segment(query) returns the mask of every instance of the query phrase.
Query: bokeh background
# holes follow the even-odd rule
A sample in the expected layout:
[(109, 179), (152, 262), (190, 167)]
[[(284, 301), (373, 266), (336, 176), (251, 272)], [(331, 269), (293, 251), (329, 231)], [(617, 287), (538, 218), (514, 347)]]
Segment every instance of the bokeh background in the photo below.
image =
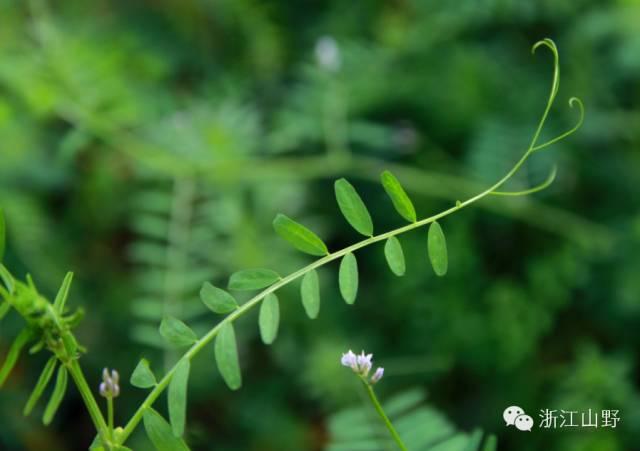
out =
[[(344, 176), (353, 182), (368, 204), (378, 232), (403, 225), (377, 181), (382, 169), (391, 169), (405, 185), (422, 217), (445, 209), (502, 176), (526, 147), (545, 103), (551, 76), (551, 54), (544, 49), (532, 57), (529, 46), (545, 36), (556, 41), (561, 55), (561, 88), (543, 137), (549, 138), (573, 126), (577, 114), (566, 105), (570, 95), (582, 98), (587, 109), (584, 127), (570, 138), (535, 156), (511, 186), (522, 187), (541, 182), (554, 162), (559, 175), (552, 188), (528, 198), (491, 198), (441, 221), (449, 243), (450, 269), (446, 278), (436, 278), (427, 260), (425, 230), (401, 236), (407, 259), (407, 275), (398, 279), (386, 268), (381, 245), (359, 251), (361, 286), (357, 304), (348, 307), (338, 295), (335, 264), (321, 270), (323, 301), (319, 319), (310, 322), (304, 314), (296, 284), (281, 291), (282, 323), (278, 340), (270, 348), (261, 345), (254, 312), (237, 324), (245, 384), (240, 392), (227, 390), (212, 363), (212, 349), (196, 359), (190, 389), (188, 440), (194, 450), (330, 450), (336, 434), (355, 433), (335, 412), (363, 405), (356, 381), (338, 362), (345, 349), (368, 349), (388, 372), (377, 390), (383, 399), (411, 390), (426, 394), (424, 404), (462, 432), (478, 428), (497, 435), (500, 450), (624, 451), (640, 449), (640, 327), (640, 109), (640, 3), (632, 0), (521, 1), (491, 0), (458, 2), (409, 0), (354, 2), (223, 1), (0, 1), (0, 201), (8, 222), (8, 265), (18, 276), (30, 271), (44, 292), (53, 297), (66, 270), (77, 273), (69, 301), (88, 313), (77, 333), (90, 352), (81, 359), (91, 383), (97, 387), (102, 366), (116, 367), (126, 380), (140, 357), (147, 356), (158, 374), (175, 360), (176, 353), (160, 348), (157, 327), (163, 312), (171, 312), (202, 332), (218, 321), (198, 305), (197, 292), (204, 279), (223, 286), (231, 272), (248, 267), (269, 267), (285, 274), (310, 262), (274, 234), (270, 221), (280, 211), (316, 230), (334, 251), (360, 239), (341, 216), (333, 198), (333, 180)], [(0, 450), (85, 450), (94, 436), (77, 392), (71, 389), (52, 427), (43, 428), (37, 414), (24, 420), (21, 409), (45, 361), (44, 354), (23, 359), (0, 396)], [(539, 409), (618, 409), (622, 420), (616, 429), (535, 430), (525, 434), (503, 426), (502, 410), (513, 403), (521, 406), (538, 421)], [(126, 384), (116, 406), (118, 419), (124, 423), (145, 393)], [(0, 352), (3, 356), (22, 323), (12, 314), (0, 324)], [(140, 430), (131, 443), (134, 450), (152, 449)], [(423, 430), (442, 428), (429, 422), (416, 423)]]

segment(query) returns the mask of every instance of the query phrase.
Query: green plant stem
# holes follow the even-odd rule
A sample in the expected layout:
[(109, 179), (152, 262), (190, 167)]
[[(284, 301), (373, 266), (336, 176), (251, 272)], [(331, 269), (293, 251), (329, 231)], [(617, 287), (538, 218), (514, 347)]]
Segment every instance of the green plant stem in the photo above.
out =
[(85, 378), (81, 368), (77, 360), (73, 360), (68, 364), (66, 365), (83, 400), (98, 434), (105, 444), (110, 438), (109, 428), (105, 421), (102, 413)]
[(114, 403), (113, 399), (110, 395), (107, 399), (108, 421), (108, 425), (110, 436), (111, 437), (115, 436), (114, 435)]
[(386, 427), (389, 431), (392, 437), (398, 446), (402, 451), (407, 451), (407, 448), (390, 420), (389, 419), (383, 409), (373, 389), (372, 385), (367, 382), (363, 377), (362, 382), (373, 405), (375, 409), (383, 421)]
[[(61, 364), (66, 366), (83, 400), (98, 434), (105, 443), (110, 436), (109, 430), (106, 424), (101, 410), (87, 382), (81, 367), (77, 358), (74, 356), (55, 354)], [(50, 313), (50, 317), (54, 319), (56, 326), (59, 330), (63, 330), (62, 335), (62, 339), (68, 342), (75, 341), (75, 339), (69, 330), (65, 330), (61, 320), (53, 305), (47, 304)]]

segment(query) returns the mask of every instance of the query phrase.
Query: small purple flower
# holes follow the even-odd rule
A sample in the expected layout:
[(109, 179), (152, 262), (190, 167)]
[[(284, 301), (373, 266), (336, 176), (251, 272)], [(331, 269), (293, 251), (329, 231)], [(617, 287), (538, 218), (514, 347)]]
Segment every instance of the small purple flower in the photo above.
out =
[(382, 367), (378, 367), (375, 372), (371, 378), (371, 383), (374, 384), (376, 383), (383, 377), (384, 373), (384, 368)]
[(106, 398), (114, 398), (120, 395), (119, 379), (119, 373), (115, 370), (111, 370), (111, 372), (106, 368), (103, 369), (102, 378), (103, 380), (100, 385), (99, 388), (100, 395)]

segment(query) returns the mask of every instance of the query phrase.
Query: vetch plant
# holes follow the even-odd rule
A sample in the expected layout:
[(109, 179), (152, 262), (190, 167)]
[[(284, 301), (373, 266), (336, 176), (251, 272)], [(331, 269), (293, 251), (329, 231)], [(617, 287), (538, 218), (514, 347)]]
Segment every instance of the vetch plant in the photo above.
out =
[[(45, 350), (51, 354), (24, 409), (26, 415), (32, 412), (39, 399), (55, 377), (54, 388), (43, 415), (44, 424), (50, 423), (62, 401), (70, 379), (78, 388), (97, 433), (92, 450), (126, 450), (125, 444), (135, 429), (142, 423), (150, 440), (158, 450), (188, 450), (183, 437), (186, 425), (187, 397), (191, 360), (213, 342), (216, 365), (229, 389), (238, 390), (242, 383), (234, 322), (254, 308), (260, 306), (258, 325), (263, 343), (271, 345), (277, 337), (280, 320), (279, 302), (276, 291), (300, 279), (300, 294), (306, 314), (312, 319), (318, 317), (321, 301), (317, 269), (339, 259), (339, 292), (347, 304), (355, 304), (360, 283), (356, 252), (364, 247), (384, 242), (384, 255), (392, 272), (401, 277), (406, 271), (403, 249), (398, 237), (405, 233), (428, 226), (425, 242), (426, 251), (436, 276), (445, 276), (449, 266), (446, 239), (440, 222), (448, 216), (489, 196), (520, 196), (532, 194), (549, 186), (556, 176), (555, 167), (543, 183), (527, 190), (509, 191), (503, 187), (534, 154), (573, 134), (582, 124), (584, 113), (582, 102), (572, 96), (568, 105), (579, 108), (579, 119), (574, 127), (549, 140), (539, 143), (539, 138), (559, 89), (559, 56), (553, 40), (545, 39), (533, 45), (533, 52), (542, 46), (551, 51), (553, 58), (553, 77), (548, 100), (528, 147), (509, 171), (490, 187), (465, 200), (458, 201), (448, 209), (419, 220), (411, 200), (396, 177), (389, 171), (382, 172), (381, 183), (395, 209), (407, 224), (377, 235), (367, 206), (354, 187), (345, 178), (335, 182), (335, 196), (339, 209), (346, 220), (364, 239), (340, 250), (330, 251), (320, 237), (303, 225), (284, 215), (278, 215), (273, 222), (275, 232), (300, 251), (319, 258), (293, 273), (283, 276), (270, 269), (258, 268), (242, 270), (231, 275), (227, 288), (232, 291), (258, 291), (247, 303), (239, 304), (230, 292), (205, 281), (200, 292), (201, 301), (213, 314), (226, 315), (205, 334), (198, 336), (187, 324), (168, 314), (162, 321), (158, 329), (163, 339), (180, 353), (176, 363), (157, 379), (146, 359), (140, 361), (130, 378), (131, 385), (150, 392), (123, 427), (115, 427), (113, 399), (119, 395), (124, 396), (128, 390), (120, 383), (117, 371), (105, 371), (101, 387), (89, 387), (79, 361), (86, 350), (77, 341), (73, 332), (84, 315), (82, 309), (71, 310), (67, 305), (73, 274), (68, 273), (52, 303), (40, 293), (28, 274), (25, 281), (17, 280), (6, 267), (0, 264), (0, 297), (0, 320), (13, 308), (23, 319), (26, 324), (11, 346), (0, 371), (0, 387), (5, 382), (23, 350), (28, 347), (30, 354)], [(372, 402), (379, 405), (371, 386), (383, 376), (381, 367), (370, 376), (371, 355), (353, 356), (347, 352), (343, 360), (359, 374), (369, 389)], [(153, 405), (166, 390), (167, 395), (169, 422), (153, 409)], [(94, 397), (95, 388), (107, 399), (107, 420)], [(0, 259), (5, 249), (4, 221), (0, 213)]]

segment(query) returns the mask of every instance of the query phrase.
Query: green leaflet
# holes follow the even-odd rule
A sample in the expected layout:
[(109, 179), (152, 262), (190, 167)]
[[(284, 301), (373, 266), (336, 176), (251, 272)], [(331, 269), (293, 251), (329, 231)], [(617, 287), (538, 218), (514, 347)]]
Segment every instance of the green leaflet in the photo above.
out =
[(342, 258), (339, 269), (339, 287), (341, 295), (347, 304), (353, 304), (356, 299), (358, 288), (358, 270), (356, 257), (352, 253), (348, 253)]
[(53, 419), (64, 397), (66, 391), (68, 378), (68, 373), (65, 366), (61, 365), (58, 369), (57, 378), (52, 394), (46, 407), (43, 416), (43, 422), (45, 425), (49, 425)]
[(301, 293), (302, 303), (306, 313), (310, 319), (314, 319), (318, 317), (320, 306), (320, 298), (319, 279), (316, 270), (311, 270), (303, 277), (301, 285)]
[(249, 269), (245, 270), (239, 271), (231, 275), (229, 282), (229, 288), (235, 290), (258, 290), (269, 286), (278, 281), (280, 277), (276, 272), (266, 269)]
[(313, 232), (304, 226), (294, 221), (288, 217), (282, 214), (278, 214), (273, 222), (273, 226), (276, 232), (283, 238), (292, 244), (296, 248), (301, 251), (316, 256), (323, 256), (329, 253), (325, 243)]
[(236, 339), (233, 326), (230, 322), (226, 322), (221, 328), (216, 339), (214, 348), (216, 361), (219, 370), (225, 382), (231, 390), (236, 390), (240, 388), (242, 384), (242, 380), (239, 363)]
[(225, 314), (235, 310), (238, 306), (237, 302), (233, 296), (224, 290), (214, 286), (208, 282), (204, 282), (200, 291), (200, 297), (203, 303), (212, 311), (219, 314)]
[(143, 415), (143, 420), (146, 433), (156, 450), (157, 451), (189, 451), (189, 448), (183, 440), (174, 436), (171, 427), (160, 414), (151, 408), (148, 408)]
[(0, 387), (2, 387), (16, 363), (24, 346), (28, 343), (31, 338), (31, 334), (30, 330), (25, 328), (21, 331), (12, 344), (10, 348), (5, 361), (0, 371)]
[(187, 403), (187, 392), (190, 369), (190, 361), (184, 357), (177, 366), (169, 385), (168, 392), (168, 406), (169, 416), (173, 434), (176, 437), (182, 437), (185, 428)]
[(384, 251), (387, 262), (391, 270), (395, 275), (400, 276), (404, 276), (406, 268), (404, 256), (402, 247), (398, 239), (394, 235), (385, 242)]
[(197, 337), (193, 331), (184, 323), (176, 318), (170, 316), (166, 316), (161, 323), (159, 330), (163, 338), (171, 345), (177, 347), (185, 347), (191, 345), (197, 341)]
[(259, 328), (262, 341), (268, 345), (272, 343), (277, 336), (280, 318), (279, 305), (277, 296), (273, 293), (269, 293), (262, 302), (259, 313)]
[(6, 225), (4, 217), (4, 214), (2, 209), (0, 209), (0, 262), (2, 261), (4, 256), (6, 245)]
[(65, 277), (59, 290), (56, 296), (54, 303), (54, 307), (60, 314), (64, 313), (64, 310), (69, 291), (73, 278), (73, 272), (68, 272)]
[(439, 276), (443, 276), (446, 274), (448, 266), (448, 259), (446, 241), (444, 234), (440, 226), (437, 222), (433, 222), (429, 228), (428, 233), (428, 252), (431, 263), (435, 273)]
[(346, 179), (343, 178), (336, 181), (334, 186), (336, 198), (340, 209), (342, 213), (352, 227), (361, 234), (369, 237), (373, 235), (373, 225), (371, 217), (364, 203), (354, 188)]
[(57, 358), (53, 355), (47, 362), (27, 402), (23, 411), (23, 416), (28, 416), (32, 411), (35, 406), (42, 395), (54, 373), (57, 362)]
[(389, 171), (384, 171), (381, 175), (381, 181), (384, 188), (391, 200), (397, 212), (408, 221), (414, 223), (417, 219), (415, 209), (410, 199), (396, 177)]
[(131, 375), (130, 382), (134, 387), (146, 389), (155, 386), (157, 383), (155, 376), (152, 371), (149, 364), (148, 360), (143, 358), (138, 364)]

